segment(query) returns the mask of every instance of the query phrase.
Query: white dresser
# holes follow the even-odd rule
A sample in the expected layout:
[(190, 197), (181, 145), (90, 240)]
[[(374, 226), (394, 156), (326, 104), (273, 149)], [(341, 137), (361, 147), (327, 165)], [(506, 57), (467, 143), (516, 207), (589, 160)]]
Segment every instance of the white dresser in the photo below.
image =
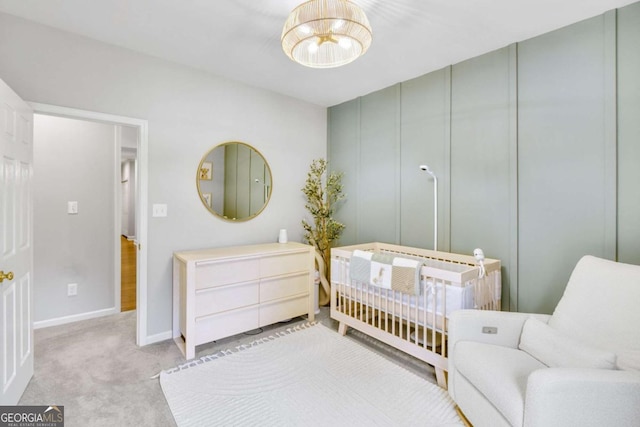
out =
[(313, 246), (290, 242), (220, 248), (206, 250), (175, 252), (173, 259), (173, 339), (187, 359), (195, 357), (195, 346), (308, 313), (309, 322), (314, 320), (313, 275), (315, 268), (315, 254)]

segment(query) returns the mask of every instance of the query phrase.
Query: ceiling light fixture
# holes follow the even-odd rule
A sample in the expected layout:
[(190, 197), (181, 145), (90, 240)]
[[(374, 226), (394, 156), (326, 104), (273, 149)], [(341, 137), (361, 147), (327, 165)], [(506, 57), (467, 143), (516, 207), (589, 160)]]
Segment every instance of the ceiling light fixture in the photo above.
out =
[(283, 29), (281, 40), (283, 49), (289, 58), (305, 66), (316, 68), (330, 68), (345, 65), (353, 61), (366, 52), (371, 44), (372, 40), (372, 31), (368, 20), (363, 10), (349, 0), (310, 0), (296, 7), (289, 15)]

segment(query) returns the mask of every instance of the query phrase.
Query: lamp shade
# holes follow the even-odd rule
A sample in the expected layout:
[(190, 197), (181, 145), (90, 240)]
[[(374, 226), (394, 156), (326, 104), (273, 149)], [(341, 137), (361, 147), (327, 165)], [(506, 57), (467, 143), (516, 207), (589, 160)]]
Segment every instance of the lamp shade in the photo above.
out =
[(316, 68), (330, 68), (348, 64), (366, 52), (371, 44), (372, 40), (372, 31), (368, 20), (363, 10), (353, 3), (347, 0), (310, 0), (296, 7), (290, 14), (284, 26), (281, 39), (283, 50), (292, 60), (306, 66)]

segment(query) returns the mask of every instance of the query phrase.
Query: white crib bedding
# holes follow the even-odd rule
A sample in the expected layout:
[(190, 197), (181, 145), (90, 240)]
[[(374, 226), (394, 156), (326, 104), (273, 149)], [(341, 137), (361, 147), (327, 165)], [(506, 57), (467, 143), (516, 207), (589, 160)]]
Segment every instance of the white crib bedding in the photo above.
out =
[[(470, 309), (476, 306), (475, 298), (476, 294), (474, 285), (470, 283), (465, 285), (446, 285), (441, 282), (421, 279), (420, 284), (420, 295), (407, 294), (374, 286), (367, 283), (355, 282), (348, 279), (348, 275), (342, 279), (337, 271), (332, 269), (332, 284), (337, 287), (338, 302), (342, 298), (346, 298), (350, 301), (363, 304), (374, 311), (373, 315), (384, 315), (388, 318), (396, 318), (440, 331), (446, 330), (449, 317), (453, 311), (461, 309)], [(443, 322), (446, 318), (447, 322)]]
[[(416, 309), (416, 302), (421, 310), (426, 307), (428, 311), (433, 311), (434, 305), (434, 293), (435, 295), (435, 314), (442, 316), (443, 301), (446, 296), (446, 304), (445, 311), (447, 319), (453, 311), (461, 309), (470, 309), (475, 307), (475, 290), (473, 285), (469, 284), (465, 286), (444, 285), (441, 283), (425, 282), (423, 279), (420, 283), (421, 291), (420, 295), (414, 295), (399, 292), (377, 287), (360, 282), (342, 283), (334, 280), (333, 283), (343, 285), (346, 289), (339, 288), (337, 292), (346, 294), (346, 295), (361, 302), (373, 301), (375, 296), (376, 301), (381, 299), (394, 301), (412, 309)], [(426, 297), (424, 291), (425, 284), (427, 288)], [(442, 290), (443, 286), (446, 288), (446, 295)], [(375, 308), (384, 308), (384, 302), (381, 307)], [(367, 293), (369, 297), (367, 300)]]

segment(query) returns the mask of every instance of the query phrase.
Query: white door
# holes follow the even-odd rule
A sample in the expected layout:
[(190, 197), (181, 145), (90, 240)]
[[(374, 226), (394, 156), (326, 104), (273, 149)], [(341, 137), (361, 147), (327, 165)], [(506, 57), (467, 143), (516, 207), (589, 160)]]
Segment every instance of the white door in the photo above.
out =
[(32, 324), (33, 254), (32, 178), (33, 138), (33, 113), (29, 106), (14, 92), (0, 79), (0, 267), (1, 273), (0, 314), (0, 405), (16, 405), (33, 374), (33, 329)]

